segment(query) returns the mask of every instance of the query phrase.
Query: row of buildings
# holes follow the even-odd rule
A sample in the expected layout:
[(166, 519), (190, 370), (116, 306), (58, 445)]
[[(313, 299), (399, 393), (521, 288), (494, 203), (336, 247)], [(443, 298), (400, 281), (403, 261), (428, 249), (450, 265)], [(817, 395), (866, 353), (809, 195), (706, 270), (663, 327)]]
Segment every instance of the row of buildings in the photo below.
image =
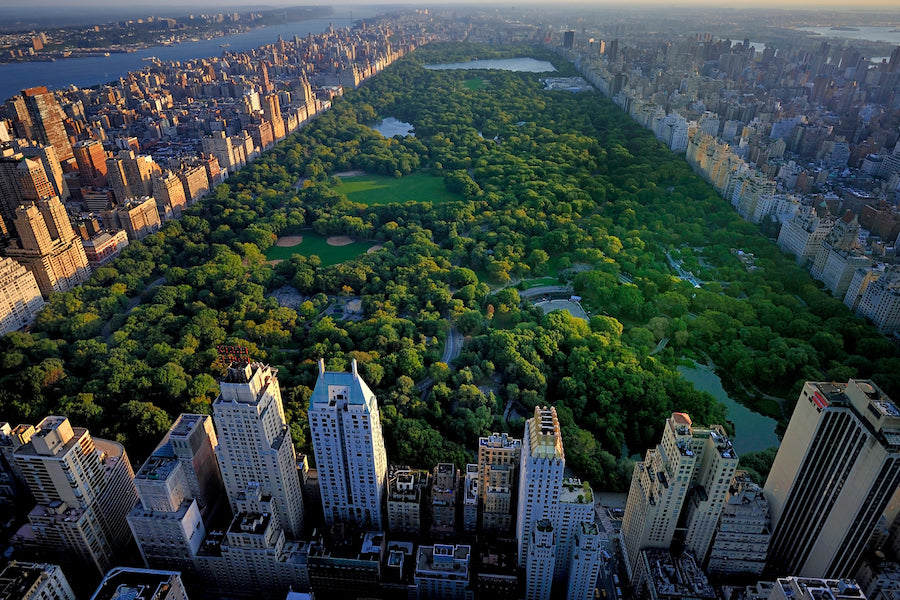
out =
[(0, 447), (6, 472), (0, 491), (23, 503), (28, 491), (36, 504), (11, 540), (17, 553), (60, 565), (75, 585), (94, 582), (115, 567), (137, 565), (181, 573), (188, 590), (202, 589), (222, 597), (278, 596), (294, 590), (339, 597), (467, 599), (479, 597), (546, 599), (551, 597), (592, 598), (599, 573), (605, 537), (595, 523), (593, 492), (588, 484), (565, 476), (565, 458), (559, 422), (554, 408), (537, 407), (520, 440), (500, 433), (479, 439), (478, 462), (467, 466), (464, 477), (453, 464), (438, 464), (431, 472), (387, 464), (377, 400), (352, 363), (350, 372), (327, 371), (322, 362), (308, 412), (316, 469), (296, 453), (284, 414), (276, 371), (265, 364), (234, 361), (228, 369), (210, 415), (183, 414), (135, 474), (120, 443), (95, 438), (63, 417), (49, 416), (36, 426), (0, 424)]
[[(685, 413), (673, 413), (666, 423), (661, 440), (635, 468), (622, 523), (621, 538), (627, 573), (637, 596), (650, 598), (717, 597), (706, 576), (726, 582), (737, 576), (789, 575), (793, 577), (733, 592), (732, 598), (886, 597), (900, 589), (900, 566), (895, 562), (900, 546), (898, 507), (900, 476), (900, 409), (870, 380), (851, 380), (845, 384), (806, 382), (764, 487), (757, 486), (738, 467), (738, 458), (719, 427), (696, 427)], [(832, 590), (825, 595), (812, 589)]]
[(710, 35), (664, 39), (647, 34), (608, 45), (564, 40), (563, 51), (573, 59), (586, 78), (673, 151), (681, 154), (747, 221), (758, 224), (804, 267), (858, 315), (870, 319), (883, 334), (900, 331), (900, 277), (897, 273), (897, 241), (900, 234), (900, 212), (896, 209), (900, 184), (900, 144), (893, 115), (900, 98), (900, 47), (889, 58), (875, 65), (851, 47), (838, 48), (824, 41), (809, 53), (768, 45), (761, 51), (748, 41), (714, 40)]
[(153, 60), (144, 69), (95, 88), (51, 92), (45, 87), (28, 88), (0, 105), (0, 256), (0, 334), (28, 326), (51, 293), (67, 291), (87, 280), (92, 270), (115, 258), (129, 243), (156, 232), (166, 221), (179, 218), (184, 210), (233, 173), (329, 107), (333, 98), (356, 86), (429, 38), (417, 21), (398, 17), (367, 22), (354, 29), (335, 30), (267, 45), (253, 51), (182, 62)]

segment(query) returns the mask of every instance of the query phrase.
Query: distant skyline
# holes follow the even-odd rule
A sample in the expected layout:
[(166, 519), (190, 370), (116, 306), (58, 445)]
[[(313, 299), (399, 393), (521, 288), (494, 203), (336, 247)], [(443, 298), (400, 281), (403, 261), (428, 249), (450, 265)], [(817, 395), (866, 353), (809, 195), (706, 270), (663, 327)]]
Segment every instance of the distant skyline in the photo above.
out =
[[(136, 3), (124, 5), (118, 0), (7, 0), (2, 3), (4, 13), (12, 12), (33, 14), (48, 9), (76, 12), (82, 10), (115, 10), (111, 17), (121, 13), (157, 14), (161, 11), (177, 9), (182, 12), (194, 10), (229, 9), (261, 10), (289, 6), (329, 5), (334, 7), (371, 6), (395, 7), (404, 6), (412, 8), (424, 5), (435, 6), (506, 7), (547, 5), (539, 0), (507, 0), (491, 3), (477, 3), (470, 0), (449, 1), (445, 0), (419, 0), (415, 3), (397, 2), (385, 2), (381, 0), (364, 0), (335, 4), (323, 2), (300, 3), (295, 0), (267, 0), (261, 3), (254, 3), (243, 0), (156, 0), (143, 6)], [(896, 0), (864, 0), (858, 4), (848, 5), (845, 0), (788, 0), (784, 2), (777, 0), (739, 0), (728, 8), (749, 8), (797, 10), (816, 10), (826, 7), (831, 11), (850, 12), (874, 9), (900, 13)], [(589, 0), (572, 0), (568, 3), (574, 7), (615, 7), (632, 8), (636, 6), (647, 7), (680, 7), (722, 5), (715, 0), (673, 0), (666, 2), (658, 0), (634, 0), (627, 2), (620, 0), (605, 1)], [(555, 11), (560, 9), (561, 5), (553, 5), (550, 9)]]

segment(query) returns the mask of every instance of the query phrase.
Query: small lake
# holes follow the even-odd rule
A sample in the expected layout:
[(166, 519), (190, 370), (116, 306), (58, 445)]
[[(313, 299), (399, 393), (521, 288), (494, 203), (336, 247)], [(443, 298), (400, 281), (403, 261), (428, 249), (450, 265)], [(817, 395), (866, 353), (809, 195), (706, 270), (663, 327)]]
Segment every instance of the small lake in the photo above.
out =
[(703, 365), (697, 365), (693, 368), (678, 365), (677, 370), (699, 390), (708, 392), (727, 407), (727, 418), (734, 424), (735, 434), (731, 439), (738, 454), (766, 449), (773, 446), (777, 446), (781, 443), (775, 433), (777, 422), (773, 419), (754, 412), (730, 398), (722, 386), (720, 378), (716, 375), (712, 369)]
[(409, 123), (404, 122), (392, 117), (388, 117), (374, 124), (367, 125), (372, 129), (377, 131), (382, 134), (385, 138), (391, 138), (396, 135), (407, 136), (414, 136), (414, 127)]
[(478, 69), (487, 69), (537, 73), (550, 72), (557, 71), (549, 61), (542, 61), (528, 57), (522, 57), (520, 58), (475, 60), (467, 62), (435, 64), (424, 65), (424, 68), (432, 70), (455, 70)]

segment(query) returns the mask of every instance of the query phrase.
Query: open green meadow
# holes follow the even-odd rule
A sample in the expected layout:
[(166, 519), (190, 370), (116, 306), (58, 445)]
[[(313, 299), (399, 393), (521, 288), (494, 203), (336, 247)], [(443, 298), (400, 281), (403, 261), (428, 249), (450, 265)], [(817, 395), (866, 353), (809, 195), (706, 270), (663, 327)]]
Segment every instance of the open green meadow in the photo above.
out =
[(447, 190), (442, 178), (425, 173), (417, 173), (399, 178), (375, 175), (364, 175), (341, 178), (342, 184), (337, 190), (346, 195), (350, 201), (368, 205), (376, 205), (392, 203), (403, 203), (411, 201), (440, 203), (457, 200), (462, 200), (462, 197)]
[(478, 77), (477, 78), (469, 79), (463, 82), (464, 87), (470, 90), (476, 90), (483, 89), (486, 85), (483, 79)]
[(327, 244), (327, 238), (310, 231), (302, 231), (303, 241), (298, 245), (287, 247), (272, 246), (265, 252), (267, 260), (288, 260), (294, 253), (306, 256), (318, 255), (323, 265), (328, 266), (345, 262), (363, 254), (375, 244), (368, 242), (356, 242), (343, 246), (332, 246)]

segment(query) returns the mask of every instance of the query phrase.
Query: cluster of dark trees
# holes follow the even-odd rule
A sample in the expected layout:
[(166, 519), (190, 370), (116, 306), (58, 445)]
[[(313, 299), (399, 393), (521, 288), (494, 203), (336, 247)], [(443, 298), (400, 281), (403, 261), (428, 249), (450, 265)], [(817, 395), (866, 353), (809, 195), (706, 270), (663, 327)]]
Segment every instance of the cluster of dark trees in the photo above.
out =
[[(127, 250), (79, 289), (52, 297), (30, 333), (11, 333), (0, 342), (0, 399), (6, 420), (29, 422), (60, 412), (99, 435), (124, 440), (135, 459), (147, 455), (179, 411), (208, 412), (224, 367), (214, 351), (217, 344), (245, 345), (253, 358), (278, 366), (287, 416), (300, 450), (310, 451), (305, 413), (320, 356), (331, 369), (344, 370), (352, 357), (379, 398), (391, 462), (428, 467), (440, 461), (468, 462), (476, 437), (497, 430), (521, 431), (523, 418), (538, 404), (551, 403), (559, 410), (568, 462), (599, 488), (624, 488), (630, 477), (630, 463), (622, 455), (656, 444), (664, 418), (674, 410), (687, 411), (699, 424), (725, 421), (724, 407), (686, 382), (674, 369), (684, 356), (713, 361), (736, 388), (791, 397), (802, 380), (871, 377), (890, 394), (900, 395), (900, 365), (895, 347), (829, 295), (721, 200), (691, 169), (599, 94), (545, 91), (534, 74), (490, 71), (486, 88), (472, 90), (463, 85), (473, 72), (425, 70), (423, 64), (475, 57), (528, 55), (553, 60), (564, 75), (573, 68), (536, 49), (432, 44), (401, 60), (219, 187), (181, 219)], [(348, 168), (399, 176), (426, 169), (460, 197), (457, 201), (366, 206), (348, 201), (331, 174)], [(273, 266), (262, 255), (278, 236), (309, 229), (380, 240), (386, 249), (326, 268), (317, 257), (297, 256)], [(545, 315), (508, 283), (546, 274), (569, 278), (595, 316), (586, 322), (559, 311)], [(322, 315), (332, 298), (360, 295), (366, 313), (362, 320), (338, 321)], [(415, 125), (416, 137), (386, 139), (362, 124), (391, 115)], [(454, 366), (439, 362), (451, 323), (469, 338)], [(667, 251), (711, 284), (698, 288), (676, 278), (667, 261)], [(296, 310), (280, 306), (269, 292), (290, 284), (308, 299)], [(749, 271), (731, 249), (755, 252), (757, 270)], [(426, 394), (415, 386), (426, 377), (435, 383)], [(650, 354), (662, 337), (670, 338), (664, 351)]]

